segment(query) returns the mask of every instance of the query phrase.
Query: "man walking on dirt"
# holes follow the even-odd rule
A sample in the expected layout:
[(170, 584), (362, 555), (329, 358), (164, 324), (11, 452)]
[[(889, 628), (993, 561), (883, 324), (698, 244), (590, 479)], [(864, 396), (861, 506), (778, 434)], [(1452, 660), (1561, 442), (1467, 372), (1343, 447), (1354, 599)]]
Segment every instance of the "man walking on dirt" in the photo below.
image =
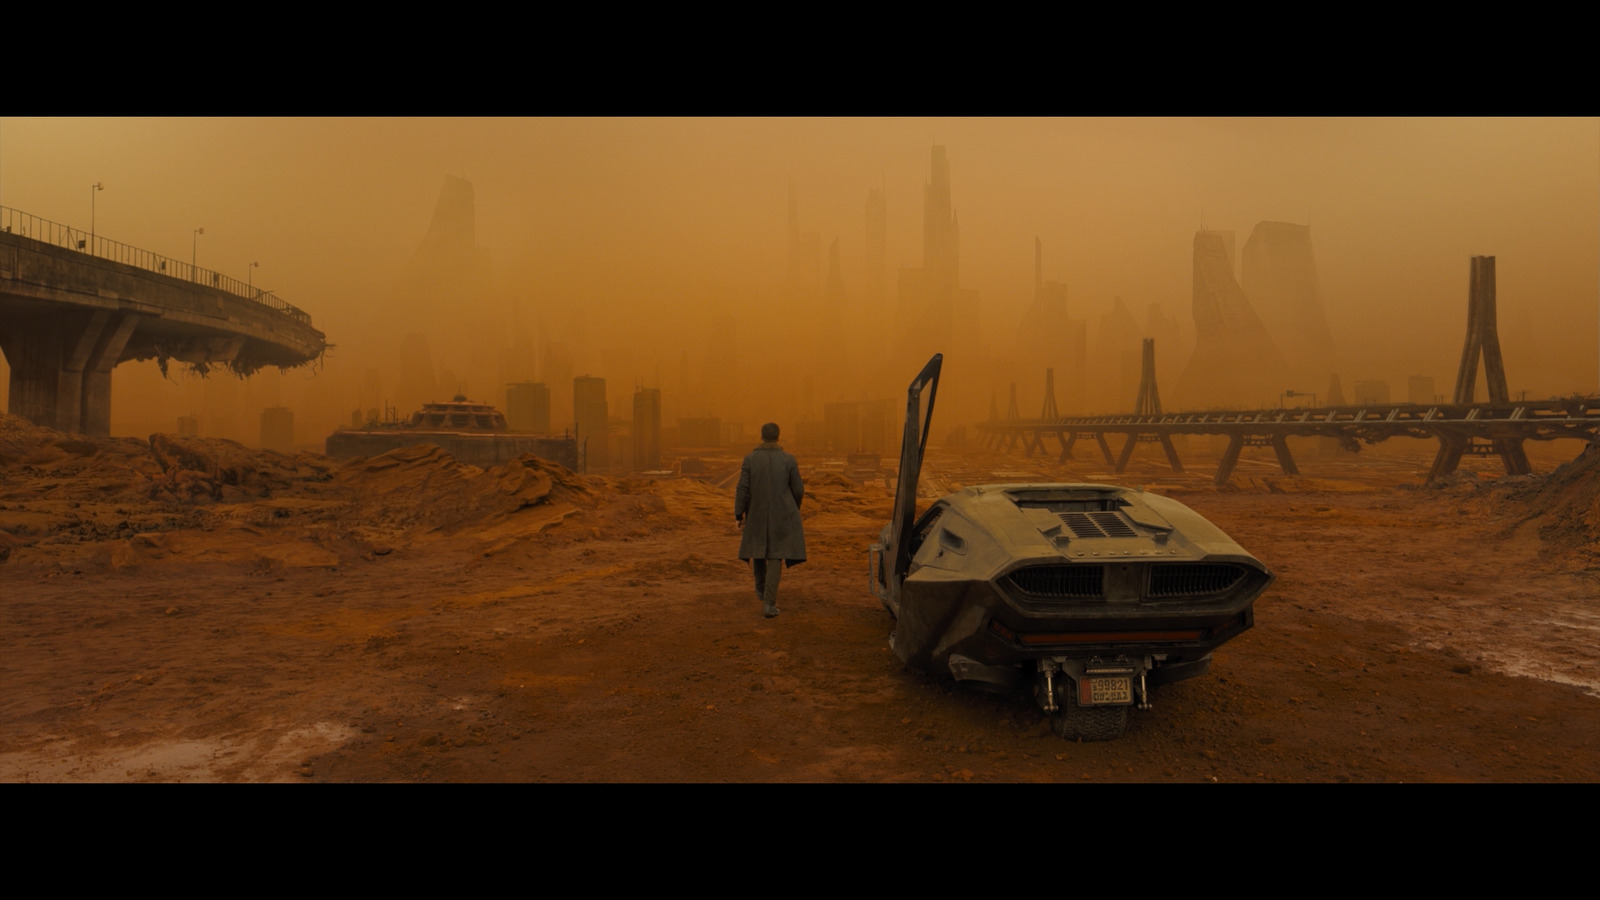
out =
[(735, 517), (743, 528), (738, 558), (752, 560), (757, 593), (763, 604), (763, 615), (769, 618), (779, 614), (776, 599), (782, 568), (806, 560), (803, 529), (799, 507), (805, 491), (795, 458), (778, 446), (779, 426), (773, 422), (761, 426), (762, 443), (746, 456), (742, 465), (735, 500)]

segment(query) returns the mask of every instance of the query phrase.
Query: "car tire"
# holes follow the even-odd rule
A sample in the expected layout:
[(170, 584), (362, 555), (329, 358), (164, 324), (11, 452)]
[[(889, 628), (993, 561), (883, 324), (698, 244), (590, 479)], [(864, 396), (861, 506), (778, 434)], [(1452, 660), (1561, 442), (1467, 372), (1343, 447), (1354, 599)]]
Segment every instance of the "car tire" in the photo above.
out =
[(1129, 706), (1107, 706), (1085, 707), (1077, 705), (1076, 686), (1069, 681), (1058, 690), (1059, 709), (1050, 715), (1052, 728), (1063, 740), (1088, 741), (1105, 741), (1118, 739), (1126, 732)]

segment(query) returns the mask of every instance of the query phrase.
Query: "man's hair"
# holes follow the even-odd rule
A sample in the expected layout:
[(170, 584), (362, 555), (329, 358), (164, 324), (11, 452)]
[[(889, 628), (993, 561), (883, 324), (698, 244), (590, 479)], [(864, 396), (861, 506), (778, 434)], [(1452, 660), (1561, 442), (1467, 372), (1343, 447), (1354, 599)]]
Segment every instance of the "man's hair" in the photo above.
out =
[(763, 441), (776, 441), (779, 437), (779, 426), (775, 423), (770, 422), (761, 426), (761, 437)]

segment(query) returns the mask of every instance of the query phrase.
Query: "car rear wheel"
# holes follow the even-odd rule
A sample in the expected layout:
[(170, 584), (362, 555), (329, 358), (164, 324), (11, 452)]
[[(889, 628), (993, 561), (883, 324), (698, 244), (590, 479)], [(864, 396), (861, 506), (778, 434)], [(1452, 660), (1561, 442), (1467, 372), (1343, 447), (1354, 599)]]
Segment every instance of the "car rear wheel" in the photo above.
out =
[(1118, 739), (1126, 732), (1129, 706), (1105, 706), (1085, 707), (1077, 705), (1076, 690), (1070, 688), (1059, 691), (1059, 709), (1050, 715), (1052, 729), (1065, 740), (1088, 741), (1102, 741)]

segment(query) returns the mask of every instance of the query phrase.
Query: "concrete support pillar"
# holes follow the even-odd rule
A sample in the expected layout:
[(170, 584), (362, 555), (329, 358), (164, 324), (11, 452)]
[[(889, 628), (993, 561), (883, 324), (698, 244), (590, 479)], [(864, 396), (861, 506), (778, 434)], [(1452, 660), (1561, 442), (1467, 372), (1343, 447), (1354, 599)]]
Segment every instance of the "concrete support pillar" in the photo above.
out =
[(1448, 432), (1438, 432), (1440, 447), (1424, 483), (1430, 484), (1440, 478), (1455, 472), (1469, 442), (1468, 437)]
[(1026, 450), (1026, 456), (1031, 458), (1036, 451), (1043, 452), (1043, 438), (1044, 432), (1041, 430), (1034, 432)]
[[(1090, 435), (1072, 431), (1070, 437), (1064, 438), (1062, 452), (1057, 461), (1062, 462), (1069, 458), (1074, 458), (1072, 447), (1080, 437), (1086, 438)], [(1104, 462), (1108, 465), (1115, 465), (1115, 459), (1102, 432), (1094, 432), (1093, 435), (1103, 456)]]
[(1501, 457), (1508, 475), (1522, 475), (1531, 474), (1531, 466), (1523, 447), (1523, 440), (1519, 438), (1506, 438), (1493, 440), (1496, 453)]
[(1180, 474), (1184, 471), (1175, 447), (1171, 440), (1170, 436), (1164, 433), (1153, 433), (1130, 433), (1121, 453), (1115, 465), (1115, 472), (1122, 473), (1130, 460), (1135, 444), (1142, 440), (1160, 442), (1173, 471)]
[(0, 338), (10, 369), (8, 392), (8, 410), (15, 415), (19, 415), (39, 426), (57, 428), (58, 400), (63, 352), (62, 329), (52, 322), (27, 321), (8, 324)]
[(81, 409), (81, 432), (92, 437), (110, 437), (111, 374), (140, 319), (137, 314), (125, 313), (117, 323), (103, 330), (83, 375)]
[(1245, 435), (1237, 433), (1229, 436), (1229, 443), (1219, 463), (1219, 468), (1214, 480), (1215, 486), (1220, 487), (1227, 483), (1237, 463), (1245, 441)]
[(1273, 435), (1272, 444), (1281, 468), (1285, 474), (1295, 476), (1300, 474), (1291, 452), (1287, 444), (1286, 437), (1282, 435)]
[(108, 310), (96, 310), (75, 335), (64, 334), (64, 351), (56, 394), (56, 407), (53, 426), (59, 430), (88, 432), (82, 428), (82, 413), (84, 396), (83, 383), (84, 371), (112, 313)]
[(84, 434), (91, 437), (109, 437), (111, 383), (109, 371), (89, 370), (83, 373), (81, 389), (81, 413), (79, 430)]
[(1126, 441), (1120, 454), (1115, 463), (1114, 471), (1119, 474), (1124, 472), (1127, 465), (1130, 460), (1134, 447), (1138, 440), (1139, 434), (1131, 432), (1126, 435)]
[(101, 310), (79, 315), (44, 317), (9, 324), (0, 341), (10, 367), (9, 410), (43, 427), (95, 436), (109, 436), (110, 402), (110, 374), (139, 321), (139, 316)]
[(1175, 473), (1183, 473), (1184, 471), (1182, 464), (1170, 435), (1163, 433), (1160, 437), (1160, 441), (1166, 454), (1172, 469)]

